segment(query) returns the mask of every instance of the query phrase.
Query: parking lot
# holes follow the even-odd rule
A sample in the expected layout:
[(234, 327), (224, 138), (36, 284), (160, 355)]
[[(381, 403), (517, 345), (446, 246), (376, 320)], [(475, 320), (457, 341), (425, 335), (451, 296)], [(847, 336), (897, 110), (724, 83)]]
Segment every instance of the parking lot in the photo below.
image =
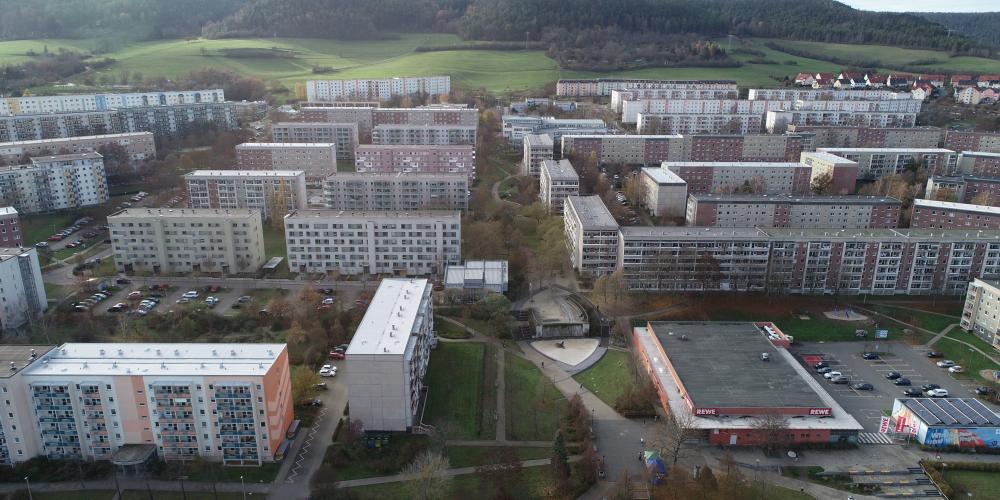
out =
[[(935, 364), (939, 359), (926, 358), (926, 353), (930, 350), (923, 347), (913, 347), (901, 342), (881, 342), (877, 344), (873, 342), (838, 342), (834, 343), (805, 343), (793, 347), (792, 351), (801, 362), (809, 365), (810, 372), (821, 382), (837, 401), (863, 425), (866, 431), (877, 431), (881, 417), (886, 410), (891, 410), (894, 398), (903, 397), (903, 389), (918, 388), (925, 384), (936, 384), (949, 391), (951, 397), (975, 397), (972, 393), (976, 386), (973, 381), (956, 379), (946, 369), (938, 368)], [(850, 379), (848, 385), (834, 385), (813, 370), (811, 365), (817, 358), (828, 363), (833, 370), (838, 371)], [(893, 371), (899, 372), (901, 376), (910, 380), (912, 385), (908, 387), (894, 385), (891, 380), (886, 379), (886, 374)], [(880, 360), (863, 360), (861, 354), (867, 350), (880, 352)], [(874, 389), (870, 391), (854, 390), (851, 385), (865, 381), (873, 385)]]

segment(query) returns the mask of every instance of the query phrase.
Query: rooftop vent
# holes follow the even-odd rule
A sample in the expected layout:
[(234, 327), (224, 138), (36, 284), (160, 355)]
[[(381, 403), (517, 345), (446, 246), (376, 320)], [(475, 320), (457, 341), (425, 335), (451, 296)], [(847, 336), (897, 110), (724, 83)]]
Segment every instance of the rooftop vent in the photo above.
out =
[(10, 363), (10, 371), (16, 371), (17, 369), (15, 364), (12, 360)]
[(105, 349), (100, 349), (99, 352), (100, 356), (104, 356), (106, 353)]

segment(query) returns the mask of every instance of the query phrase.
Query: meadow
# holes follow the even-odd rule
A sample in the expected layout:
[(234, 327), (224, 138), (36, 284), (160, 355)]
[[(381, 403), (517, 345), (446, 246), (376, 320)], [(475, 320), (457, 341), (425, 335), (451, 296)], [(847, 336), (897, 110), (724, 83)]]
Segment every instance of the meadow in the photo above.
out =
[(788, 41), (782, 40), (775, 42), (781, 46), (805, 51), (810, 54), (867, 61), (879, 61), (879, 66), (907, 66), (916, 65), (927, 68), (927, 72), (941, 71), (950, 72), (993, 73), (1000, 72), (1000, 60), (977, 57), (961, 56), (952, 57), (948, 52), (874, 45), (861, 45), (800, 41)]

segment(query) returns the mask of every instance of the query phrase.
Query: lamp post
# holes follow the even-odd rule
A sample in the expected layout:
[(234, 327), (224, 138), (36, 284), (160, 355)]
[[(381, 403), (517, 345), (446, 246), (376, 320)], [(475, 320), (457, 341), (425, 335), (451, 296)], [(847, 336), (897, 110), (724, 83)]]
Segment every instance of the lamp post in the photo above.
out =
[(186, 493), (186, 491), (184, 487), (184, 480), (188, 477), (186, 476), (179, 476), (178, 479), (179, 480), (181, 489), (182, 495), (183, 500), (187, 500)]
[(241, 484), (241, 488), (242, 492), (243, 500), (246, 500), (246, 492), (245, 487), (244, 476), (242, 475), (240, 476)]
[(25, 475), (24, 479), (26, 483), (27, 487), (28, 496), (29, 500), (33, 500), (32, 494), (31, 492), (29, 478)]

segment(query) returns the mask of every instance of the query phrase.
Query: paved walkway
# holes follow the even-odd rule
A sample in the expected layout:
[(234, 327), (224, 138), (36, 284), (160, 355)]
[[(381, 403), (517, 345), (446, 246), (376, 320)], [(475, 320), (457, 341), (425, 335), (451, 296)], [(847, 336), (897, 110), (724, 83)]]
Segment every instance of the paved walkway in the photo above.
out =
[[(346, 488), (360, 486), (372, 485), (406, 481), (418, 478), (418, 474), (397, 474), (399, 475), (383, 476), (341, 481), (336, 484), (338, 488)], [(477, 466), (447, 469), (447, 475), (451, 477), (476, 473)], [(546, 459), (538, 459), (526, 460), (522, 462), (522, 467), (535, 467), (548, 465), (550, 460)], [(570, 456), (568, 461), (573, 462), (579, 460), (579, 456)]]
[[(30, 486), (32, 493), (76, 492), (83, 490), (111, 490), (162, 491), (181, 492), (183, 486), (183, 491), (190, 492), (217, 492), (239, 493), (244, 491), (249, 494), (267, 494), (271, 488), (271, 483), (244, 483), (220, 482), (216, 483), (183, 481), (183, 485), (178, 481), (148, 480), (118, 476), (117, 481), (117, 487), (114, 479), (110, 478), (105, 480), (96, 481), (32, 482)], [(0, 484), (0, 493), (10, 493), (26, 489), (26, 483), (22, 482)]]
[(961, 325), (957, 324), (952, 324), (948, 326), (936, 335), (925, 344), (926, 347), (930, 347), (939, 340), (944, 337), (949, 333), (956, 327), (958, 327)]

